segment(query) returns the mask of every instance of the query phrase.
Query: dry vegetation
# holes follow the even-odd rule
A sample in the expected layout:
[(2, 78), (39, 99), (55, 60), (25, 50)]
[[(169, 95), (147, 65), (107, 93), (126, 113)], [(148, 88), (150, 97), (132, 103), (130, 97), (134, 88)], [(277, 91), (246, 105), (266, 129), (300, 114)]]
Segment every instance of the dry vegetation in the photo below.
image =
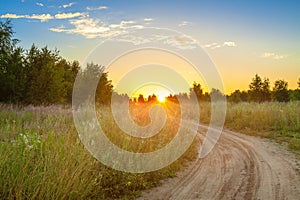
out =
[[(0, 199), (7, 199), (41, 198), (70, 199), (78, 198), (82, 199), (91, 198), (103, 199), (116, 198), (130, 199), (139, 195), (141, 191), (158, 185), (162, 179), (175, 176), (177, 171), (189, 160), (195, 159), (196, 154), (195, 141), (189, 150), (177, 161), (170, 166), (155, 172), (140, 174), (133, 174), (116, 171), (103, 165), (92, 157), (84, 147), (79, 139), (73, 123), (72, 113), (70, 108), (56, 106), (44, 107), (21, 107), (0, 105), (0, 122)], [(300, 151), (300, 101), (285, 103), (229, 103), (228, 106), (225, 126), (243, 133), (272, 138), (280, 142), (285, 142), (294, 150)], [(98, 113), (98, 117), (105, 130), (110, 130), (109, 138), (116, 144), (127, 150), (145, 152), (152, 151), (164, 145), (173, 137), (172, 133), (177, 130), (178, 121), (168, 120), (167, 127), (163, 129), (162, 135), (153, 137), (151, 141), (146, 142), (141, 146), (139, 141), (126, 136), (119, 135), (120, 131), (113, 122), (111, 115)], [(148, 111), (140, 112), (140, 108), (132, 107), (131, 114), (138, 124), (145, 124), (149, 122)], [(210, 118), (210, 103), (201, 103), (201, 122), (208, 123)], [(180, 115), (178, 108), (167, 108), (167, 114), (176, 113)], [(101, 107), (102, 111), (109, 113), (108, 107)]]
[[(258, 103), (252, 102), (228, 103), (226, 116), (225, 127), (236, 131), (250, 135), (265, 137), (274, 139), (279, 142), (283, 142), (287, 144), (292, 150), (300, 151), (300, 101), (292, 101), (287, 103), (271, 102)], [(205, 102), (200, 104), (201, 108), (201, 122), (206, 124), (209, 123), (210, 117), (210, 103)]]
[[(92, 157), (84, 147), (78, 137), (73, 121), (71, 109), (57, 106), (49, 107), (29, 107), (20, 108), (13, 106), (1, 105), (0, 110), (0, 140), (0, 199), (24, 199), (28, 198), (33, 199), (85, 199), (89, 198), (106, 199), (114, 198), (130, 199), (139, 195), (141, 191), (158, 185), (162, 179), (175, 176), (177, 171), (189, 160), (194, 159), (196, 155), (195, 143), (178, 161), (165, 168), (155, 172), (140, 174), (133, 174), (116, 171), (103, 165)], [(106, 119), (105, 127), (113, 133), (118, 132), (111, 120)], [(133, 149), (134, 143), (127, 143), (123, 141), (122, 146)], [(119, 141), (114, 138), (114, 142)], [(168, 130), (165, 130), (166, 135)]]

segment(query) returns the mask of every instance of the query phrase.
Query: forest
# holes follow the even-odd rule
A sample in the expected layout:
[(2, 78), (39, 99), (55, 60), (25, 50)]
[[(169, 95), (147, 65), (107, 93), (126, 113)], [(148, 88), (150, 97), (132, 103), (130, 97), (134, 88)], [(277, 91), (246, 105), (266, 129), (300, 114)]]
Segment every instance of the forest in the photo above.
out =
[[(113, 92), (113, 87), (108, 72), (105, 72), (105, 67), (98, 64), (90, 63), (84, 68), (80, 65), (78, 61), (69, 61), (61, 56), (59, 50), (50, 50), (47, 46), (40, 48), (33, 44), (29, 50), (18, 46), (19, 39), (14, 38), (13, 24), (8, 20), (4, 22), (0, 21), (0, 38), (1, 42), (0, 51), (0, 102), (7, 103), (29, 105), (27, 104), (38, 105), (65, 104), (70, 104), (72, 101), (73, 84), (78, 73), (86, 77), (86, 81), (92, 76), (101, 76), (99, 81), (96, 93), (97, 102), (101, 104), (109, 104)], [(300, 100), (300, 77), (298, 80), (298, 88), (294, 90), (288, 90), (288, 82), (282, 79), (276, 80), (272, 88), (268, 78), (261, 78), (257, 73), (251, 81), (247, 91), (236, 90), (227, 96), (227, 100), (231, 102), (268, 102), (272, 101), (285, 102), (292, 100)], [(210, 101), (210, 95), (226, 96), (217, 89), (213, 89), (209, 92), (204, 92), (202, 86), (195, 81), (190, 90), (194, 91), (199, 101)], [(156, 97), (154, 93), (152, 96), (145, 97), (141, 94), (138, 98), (131, 99), (132, 102), (140, 102), (153, 101)], [(175, 100), (177, 95), (188, 98), (189, 94), (184, 93), (170, 95), (167, 99), (171, 100)], [(125, 94), (118, 94), (123, 98), (130, 98)]]

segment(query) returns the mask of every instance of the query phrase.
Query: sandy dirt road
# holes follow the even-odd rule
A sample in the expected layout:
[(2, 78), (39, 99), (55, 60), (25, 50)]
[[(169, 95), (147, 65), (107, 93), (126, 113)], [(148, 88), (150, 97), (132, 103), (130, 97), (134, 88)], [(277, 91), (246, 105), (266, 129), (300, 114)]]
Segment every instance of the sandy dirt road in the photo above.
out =
[(141, 199), (176, 199), (180, 200), (187, 199), (259, 199), (263, 200), (284, 199), (291, 199), (295, 200), (300, 199), (300, 180), (298, 160), (289, 152), (285, 148), (266, 139), (244, 135), (227, 130), (224, 130), (216, 146), (208, 156), (202, 159), (199, 159), (189, 164), (187, 168), (179, 173), (177, 177), (164, 181), (162, 185), (147, 192), (143, 192)]

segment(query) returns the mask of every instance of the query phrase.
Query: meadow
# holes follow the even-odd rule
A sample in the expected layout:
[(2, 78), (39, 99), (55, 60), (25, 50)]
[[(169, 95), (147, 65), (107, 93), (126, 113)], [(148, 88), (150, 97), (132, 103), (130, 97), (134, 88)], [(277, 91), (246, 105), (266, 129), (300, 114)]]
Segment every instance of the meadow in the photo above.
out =
[(290, 149), (298, 153), (300, 152), (300, 101), (293, 101), (286, 103), (274, 102), (256, 103), (250, 102), (252, 103), (243, 102), (245, 103), (230, 103), (228, 106), (226, 118), (225, 127), (247, 134), (257, 136), (269, 138), (273, 139), (278, 142), (283, 144), (287, 144)]
[[(159, 185), (162, 179), (176, 176), (176, 172), (181, 169), (190, 161), (197, 157), (196, 140), (181, 158), (169, 166), (154, 172), (135, 174), (117, 171), (103, 165), (89, 154), (80, 141), (73, 123), (71, 108), (66, 106), (58, 106), (38, 107), (30, 106), (22, 107), (1, 104), (0, 110), (0, 199), (7, 199), (51, 199), (114, 199), (118, 198), (127, 199), (132, 199), (140, 195), (140, 192)], [(300, 101), (284, 103), (271, 102), (267, 103), (228, 103), (225, 127), (246, 134), (270, 138), (288, 145), (294, 151), (300, 152)], [(139, 146), (139, 142), (132, 139), (112, 134), (108, 136), (113, 142), (125, 149), (131, 151), (150, 152), (164, 145), (172, 138), (178, 122), (171, 121), (165, 122), (168, 126), (162, 130), (162, 136), (155, 137), (149, 142)], [(131, 114), (138, 124), (149, 123), (148, 112), (138, 112), (138, 108), (133, 108)], [(106, 129), (113, 133), (119, 132), (112, 120), (107, 118), (113, 117), (108, 114), (106, 118), (98, 114), (100, 123), (104, 124)], [(201, 123), (208, 123), (210, 118), (210, 103), (201, 103)], [(180, 114), (176, 108), (167, 112)], [(99, 107), (106, 112), (110, 112), (108, 108)]]
[[(227, 107), (225, 124), (224, 127), (244, 134), (273, 139), (278, 142), (283, 144), (287, 144), (290, 149), (300, 153), (300, 101), (291, 101), (286, 103), (276, 102), (265, 102), (263, 103), (247, 102), (234, 103), (230, 102), (227, 103)], [(211, 104), (207, 102), (202, 102), (200, 105), (201, 109), (200, 120), (201, 123), (208, 124), (210, 119), (210, 110)]]
[[(35, 106), (20, 107), (9, 105), (0, 105), (0, 182), (0, 199), (95, 199), (114, 199), (118, 198), (127, 199), (131, 199), (140, 195), (140, 191), (148, 189), (158, 185), (162, 179), (176, 176), (176, 172), (184, 166), (187, 161), (195, 159), (197, 151), (195, 141), (182, 157), (169, 166), (157, 171), (146, 173), (134, 174), (117, 171), (105, 166), (95, 159), (83, 146), (77, 134), (73, 121), (71, 108), (62, 106), (34, 107)], [(108, 137), (123, 148), (128, 150), (141, 149), (136, 143), (129, 143), (124, 137), (119, 145), (116, 135), (111, 133)], [(112, 133), (119, 131), (107, 116), (104, 121), (100, 118), (100, 123), (105, 121), (105, 127)], [(150, 151), (160, 146), (162, 138), (170, 138), (165, 136), (155, 139), (156, 147), (147, 145), (143, 151)], [(169, 129), (163, 130), (164, 135), (168, 135)], [(98, 108), (108, 112), (106, 106), (105, 108)], [(171, 125), (170, 128), (175, 128), (171, 121)]]

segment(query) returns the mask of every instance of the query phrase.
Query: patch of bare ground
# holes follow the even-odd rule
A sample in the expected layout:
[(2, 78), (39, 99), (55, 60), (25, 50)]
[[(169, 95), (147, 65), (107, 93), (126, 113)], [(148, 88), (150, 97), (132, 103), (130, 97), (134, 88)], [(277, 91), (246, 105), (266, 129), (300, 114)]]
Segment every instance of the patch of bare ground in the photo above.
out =
[[(198, 159), (192, 162), (174, 178), (165, 180), (162, 185), (149, 191), (145, 191), (139, 199), (229, 199), (300, 199), (300, 186), (299, 164), (295, 156), (284, 147), (267, 139), (245, 135), (228, 130), (224, 130), (218, 142), (209, 155), (202, 159)], [(203, 139), (203, 135), (199, 133), (199, 137)]]

